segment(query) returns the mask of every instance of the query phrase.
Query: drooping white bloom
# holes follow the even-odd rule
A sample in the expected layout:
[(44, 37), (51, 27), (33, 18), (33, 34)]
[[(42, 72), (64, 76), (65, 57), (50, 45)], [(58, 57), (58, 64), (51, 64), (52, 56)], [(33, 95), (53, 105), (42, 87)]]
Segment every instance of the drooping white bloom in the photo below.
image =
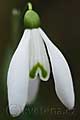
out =
[[(32, 10), (32, 7), (30, 3), (29, 4), (29, 9), (25, 14), (24, 19), (24, 23), (26, 27), (26, 29), (25, 29), (21, 40), (13, 56), (9, 66), (7, 79), (8, 97), (9, 108), (10, 114), (14, 117), (20, 115), (20, 113), (22, 113), (26, 105), (27, 104), (31, 104), (35, 99), (37, 95), (39, 87), (40, 81), (41, 80), (45, 81), (49, 80), (50, 74), (50, 66), (48, 58), (48, 55), (49, 55), (50, 60), (52, 69), (53, 77), (54, 75), (55, 90), (57, 95), (60, 100), (68, 109), (72, 109), (74, 106), (75, 99), (74, 95), (74, 91), (73, 86), (71, 74), (69, 67), (64, 57), (57, 47), (52, 43), (40, 27), (40, 19), (38, 15), (35, 11)], [(47, 53), (46, 51), (47, 48)]]
[[(54, 78), (55, 86), (56, 93), (59, 98), (64, 105), (69, 109), (72, 109), (74, 106), (74, 93), (72, 79), (68, 64), (67, 63), (64, 57), (57, 47), (52, 43), (46, 35), (41, 29), (42, 28), (39, 28), (35, 29), (31, 29), (33, 30), (26, 29), (20, 42), (17, 49), (14, 54), (11, 61), (8, 72), (7, 84), (8, 88), (8, 94), (9, 108), (10, 112), (13, 116), (17, 116), (23, 111), (26, 104), (31, 103), (35, 98), (37, 94), (39, 86), (40, 80), (46, 81), (49, 79), (50, 75), (50, 67), (48, 58), (45, 46), (46, 44), (47, 50), (50, 58), (52, 69), (53, 74)], [(43, 44), (45, 43), (45, 45)]]

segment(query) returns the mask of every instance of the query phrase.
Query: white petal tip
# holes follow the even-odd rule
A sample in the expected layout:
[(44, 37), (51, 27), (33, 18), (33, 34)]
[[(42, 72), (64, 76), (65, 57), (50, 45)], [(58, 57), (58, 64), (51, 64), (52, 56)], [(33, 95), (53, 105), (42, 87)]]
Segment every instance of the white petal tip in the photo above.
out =
[(22, 112), (23, 111), (20, 106), (16, 105), (10, 105), (9, 107), (9, 111), (12, 117), (16, 117), (20, 115)]
[(72, 110), (74, 108), (75, 104), (75, 100), (74, 96), (71, 98), (69, 98), (69, 97), (64, 100), (61, 100), (61, 101), (68, 110)]
[(70, 110), (72, 110), (74, 107), (74, 105), (72, 105), (67, 108)]
[(73, 100), (72, 102), (69, 103), (67, 107), (70, 111), (71, 110), (73, 109), (75, 104)]
[[(74, 108), (75, 104), (75, 96), (73, 91), (70, 93), (65, 94), (67, 93), (64, 94), (60, 94), (60, 90), (58, 91), (56, 90), (57, 95), (60, 100), (63, 104), (68, 110), (72, 110)], [(62, 92), (61, 91), (61, 93), (62, 93)]]

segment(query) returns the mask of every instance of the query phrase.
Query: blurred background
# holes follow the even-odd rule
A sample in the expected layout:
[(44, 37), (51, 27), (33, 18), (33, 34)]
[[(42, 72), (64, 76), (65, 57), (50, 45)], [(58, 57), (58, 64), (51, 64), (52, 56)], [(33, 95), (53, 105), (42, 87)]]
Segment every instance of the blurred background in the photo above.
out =
[[(39, 90), (38, 95), (35, 101), (32, 105), (26, 107), (24, 111), (19, 117), (13, 118), (9, 115), (8, 107), (7, 94), (7, 88), (6, 83), (7, 85), (7, 79), (6, 79), (8, 67), (12, 56), (19, 42), (22, 35), (24, 29), (23, 22), (23, 16), (25, 11), (25, 7), (28, 1), (29, 0), (3, 0), (1, 1), (0, 2), (0, 120), (51, 120), (80, 120), (80, 1), (76, 0), (77, 1), (71, 0), (32, 0), (33, 8), (35, 10), (38, 12), (41, 18), (41, 26), (45, 31), (49, 37), (62, 52), (67, 60), (70, 66), (72, 74), (75, 91), (76, 97), (76, 103), (75, 107), (72, 111), (68, 111), (64, 106), (59, 100), (56, 95), (54, 87), (54, 83), (52, 73), (49, 81), (45, 83), (41, 81)], [(12, 9), (17, 8), (18, 12)]]

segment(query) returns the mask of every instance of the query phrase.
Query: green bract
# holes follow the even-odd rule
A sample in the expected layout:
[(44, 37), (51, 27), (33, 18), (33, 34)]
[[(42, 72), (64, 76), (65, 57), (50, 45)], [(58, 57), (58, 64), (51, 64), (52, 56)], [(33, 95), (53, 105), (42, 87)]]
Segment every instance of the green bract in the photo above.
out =
[(36, 28), (40, 27), (40, 18), (38, 14), (34, 11), (33, 12), (32, 7), (30, 3), (29, 4), (29, 10), (27, 11), (26, 12), (24, 16), (24, 24), (26, 28)]

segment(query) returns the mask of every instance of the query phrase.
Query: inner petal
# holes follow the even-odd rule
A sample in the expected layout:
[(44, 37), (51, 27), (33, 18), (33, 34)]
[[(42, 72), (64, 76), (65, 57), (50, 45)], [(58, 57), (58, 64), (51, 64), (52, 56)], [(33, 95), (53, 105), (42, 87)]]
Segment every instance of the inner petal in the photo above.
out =
[(47, 54), (45, 46), (43, 41), (37, 29), (32, 29), (31, 31), (31, 35), (29, 47), (30, 51), (29, 49), (30, 53), (29, 52), (30, 56), (30, 63), (29, 67), (30, 65), (30, 70), (29, 75), (31, 79), (35, 79), (37, 76), (38, 74), (40, 77), (40, 79), (45, 81), (49, 79), (50, 72), (50, 68)]

